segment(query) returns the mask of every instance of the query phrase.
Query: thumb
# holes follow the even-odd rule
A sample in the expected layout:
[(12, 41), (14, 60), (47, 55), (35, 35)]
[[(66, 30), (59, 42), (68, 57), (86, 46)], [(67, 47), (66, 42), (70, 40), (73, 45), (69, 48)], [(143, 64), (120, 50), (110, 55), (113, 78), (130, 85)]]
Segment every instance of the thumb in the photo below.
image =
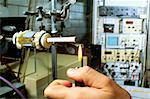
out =
[(91, 87), (100, 88), (104, 88), (104, 87), (109, 85), (111, 80), (106, 76), (96, 71), (88, 66), (84, 66), (77, 69), (74, 69), (72, 68), (67, 71), (67, 76), (72, 79), (79, 82), (82, 82), (86, 85)]

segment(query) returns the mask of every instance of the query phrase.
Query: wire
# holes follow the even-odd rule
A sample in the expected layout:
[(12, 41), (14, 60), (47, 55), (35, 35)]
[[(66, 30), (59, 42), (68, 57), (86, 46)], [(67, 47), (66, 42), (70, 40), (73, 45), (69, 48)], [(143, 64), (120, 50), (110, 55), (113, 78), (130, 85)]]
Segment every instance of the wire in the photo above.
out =
[(17, 93), (21, 98), (22, 99), (27, 99), (15, 86), (10, 82), (1, 76), (0, 75), (0, 80), (4, 81), (5, 83), (9, 85), (12, 89), (16, 91)]

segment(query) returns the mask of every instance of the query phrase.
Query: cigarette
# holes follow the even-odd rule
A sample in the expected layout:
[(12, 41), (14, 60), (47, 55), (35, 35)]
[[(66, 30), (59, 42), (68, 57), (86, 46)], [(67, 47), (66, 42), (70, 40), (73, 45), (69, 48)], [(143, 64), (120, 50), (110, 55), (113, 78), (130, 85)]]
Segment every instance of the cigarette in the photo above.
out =
[(52, 38), (47, 38), (47, 42), (75, 42), (75, 37), (50, 37)]

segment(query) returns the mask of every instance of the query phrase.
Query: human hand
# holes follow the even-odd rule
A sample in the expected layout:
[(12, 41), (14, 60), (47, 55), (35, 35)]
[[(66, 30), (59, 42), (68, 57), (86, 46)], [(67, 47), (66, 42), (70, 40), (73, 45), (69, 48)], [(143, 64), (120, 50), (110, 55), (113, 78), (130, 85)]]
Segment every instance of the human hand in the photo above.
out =
[(102, 74), (87, 66), (86, 66), (75, 69), (69, 69), (67, 72), (68, 77), (74, 80), (79, 82), (83, 82), (86, 86), (84, 87), (74, 86), (73, 87), (71, 82), (64, 80), (56, 80), (54, 81), (46, 88), (44, 92), (44, 96), (51, 99), (130, 99), (130, 97), (129, 93), (114, 82), (114, 81), (110, 79), (106, 76)]

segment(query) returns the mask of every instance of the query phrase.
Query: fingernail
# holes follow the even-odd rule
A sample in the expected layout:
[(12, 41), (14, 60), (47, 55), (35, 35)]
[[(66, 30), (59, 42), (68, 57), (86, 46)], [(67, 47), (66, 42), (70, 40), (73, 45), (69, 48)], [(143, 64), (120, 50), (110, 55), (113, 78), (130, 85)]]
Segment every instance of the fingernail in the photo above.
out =
[(73, 75), (77, 74), (76, 73), (76, 70), (72, 68), (71, 68), (67, 70), (67, 74), (72, 76)]
[(63, 85), (67, 87), (72, 87), (72, 83), (70, 82), (64, 82)]

